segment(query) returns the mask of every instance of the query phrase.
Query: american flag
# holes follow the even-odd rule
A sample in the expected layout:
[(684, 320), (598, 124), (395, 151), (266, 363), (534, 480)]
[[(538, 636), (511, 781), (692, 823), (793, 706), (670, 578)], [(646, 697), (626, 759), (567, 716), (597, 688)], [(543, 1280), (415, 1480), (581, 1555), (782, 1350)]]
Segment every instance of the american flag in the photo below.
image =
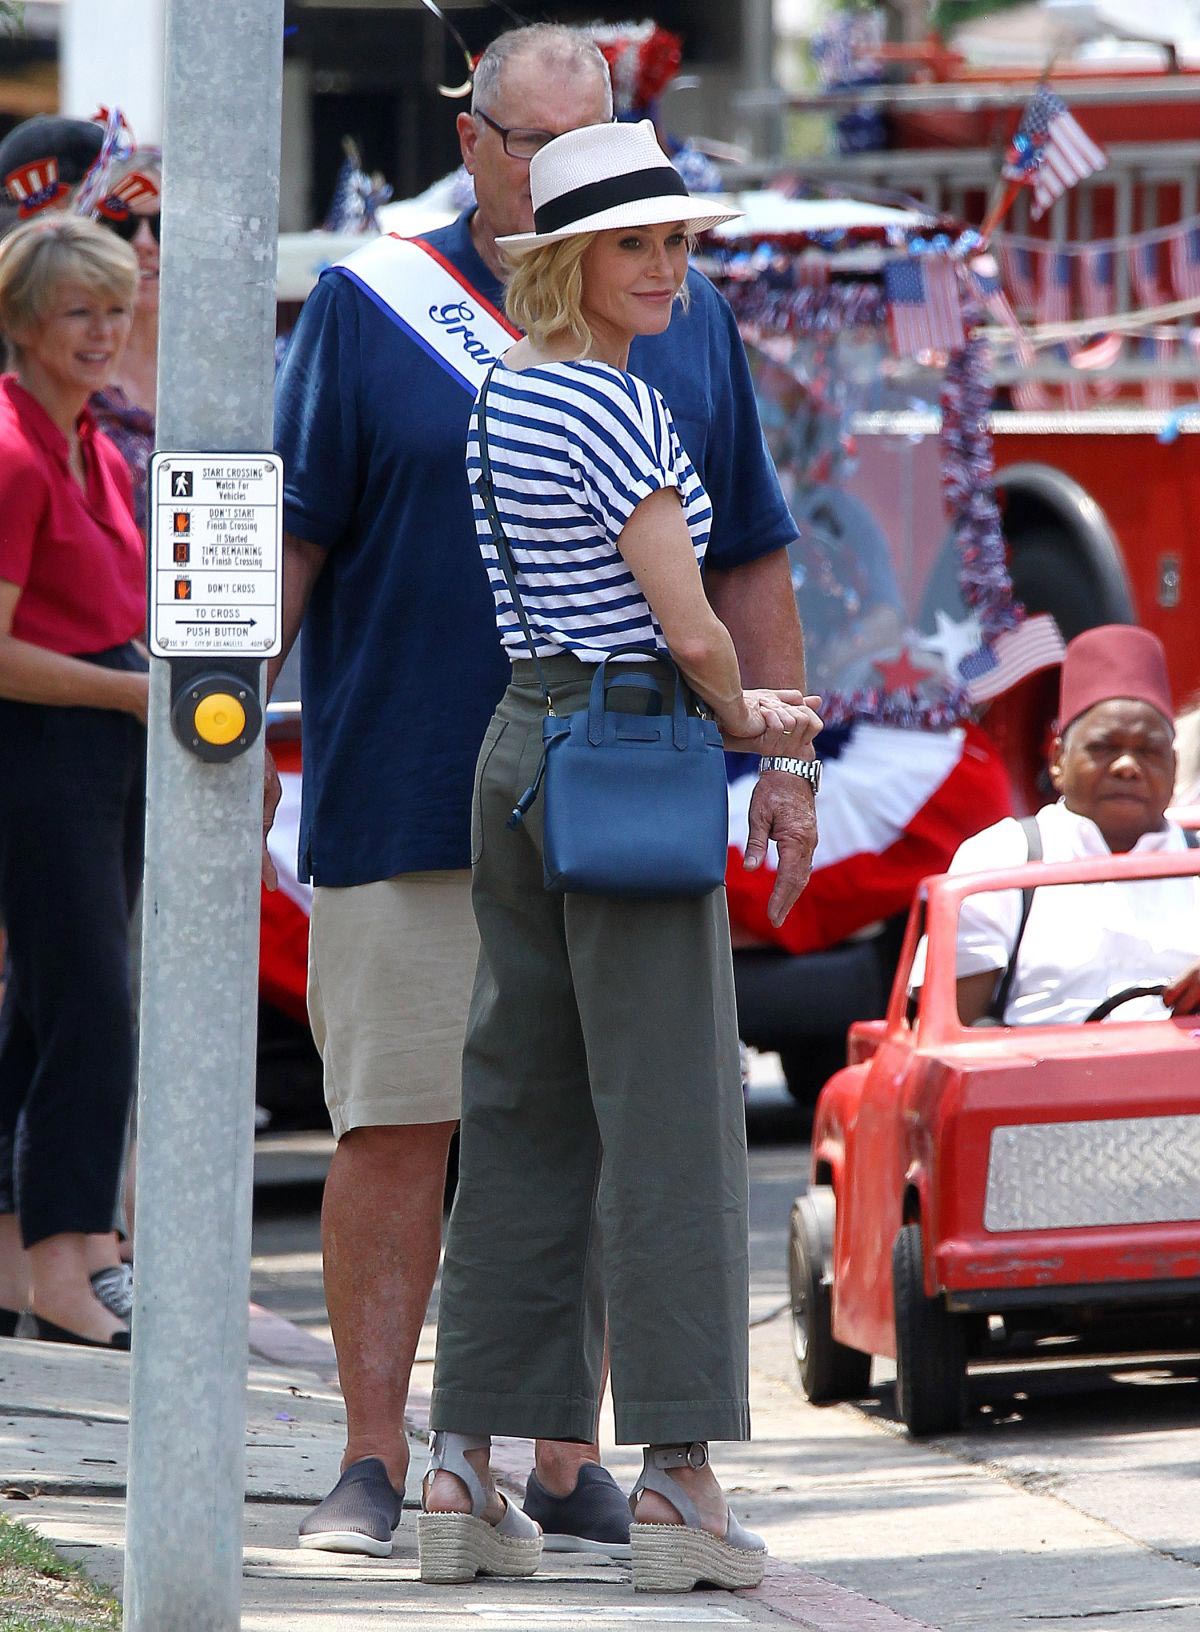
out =
[(1005, 282), (1013, 295), (1013, 303), (1018, 314), (1028, 317), (1034, 314), (1037, 302), (1034, 261), (1033, 252), (1027, 246), (1002, 243), (1000, 247), (1001, 264), (1003, 268)]
[(1176, 352), (1177, 338), (1172, 330), (1155, 329), (1141, 339), (1140, 348), (1143, 359), (1148, 366), (1148, 373), (1142, 384), (1143, 400), (1146, 409), (1158, 412), (1169, 412), (1174, 405), (1173, 382), (1160, 371), (1172, 360)]
[[(1033, 317), (1037, 307), (1037, 290), (1033, 252), (1027, 246), (1003, 243), (1000, 247), (1000, 255), (1006, 283), (1012, 291), (1016, 310)], [(1039, 382), (1028, 378), (1014, 383), (1012, 390), (1012, 405), (1021, 412), (1042, 412), (1051, 408), (1052, 402), (1047, 388)], [(1024, 369), (1032, 368), (1034, 359), (1032, 349), (1027, 340), (1024, 350), (1018, 352), (1018, 359)]]
[(1179, 233), (1170, 240), (1170, 262), (1173, 291), (1177, 299), (1182, 301), (1200, 299), (1200, 227), (1190, 226)]
[(962, 660), (959, 671), (965, 681), (967, 694), (972, 704), (979, 705), (999, 695), (1028, 675), (1061, 662), (1066, 647), (1053, 616), (1043, 613), (1027, 617), (1014, 629), (1003, 633)]
[[(1088, 248), (1078, 258), (1080, 303), (1084, 317), (1094, 321), (1110, 317), (1115, 308), (1115, 258), (1112, 250), (1105, 248)], [(1076, 368), (1091, 371), (1107, 370), (1120, 360), (1124, 344), (1123, 337), (1119, 334), (1101, 332), (1073, 352), (1072, 361)], [(1112, 379), (1099, 379), (1094, 385), (1097, 396), (1109, 400), (1119, 392), (1119, 382)]]
[(1033, 219), (1039, 219), (1056, 199), (1085, 177), (1106, 167), (1106, 155), (1085, 133), (1058, 95), (1043, 86), (1037, 91), (1025, 111), (1009, 149), (1003, 173), (1010, 181), (1032, 186), (1034, 199), (1031, 211)]
[[(1072, 301), (1071, 257), (1063, 250), (1051, 250), (1042, 255), (1039, 268), (1036, 315), (1039, 324), (1060, 324), (1070, 321)], [(1081, 382), (1070, 381), (1063, 386), (1064, 403), (1067, 409), (1080, 410), (1088, 406), (1088, 388)], [(1053, 355), (1061, 362), (1070, 364), (1074, 348), (1072, 342), (1060, 342), (1053, 347)]]
[(1008, 330), (1013, 338), (1015, 355), (1024, 368), (1032, 366), (1034, 355), (1032, 346), (1014, 311), (1003, 285), (996, 261), (989, 252), (977, 256), (967, 264), (978, 298), (995, 321)]
[(960, 350), (966, 341), (955, 262), (943, 256), (891, 260), (884, 266), (884, 280), (889, 312), (889, 324), (895, 350), (899, 356), (917, 358), (929, 353), (943, 353)]
[(1129, 252), (1131, 272), (1138, 304), (1144, 308), (1156, 308), (1164, 303), (1164, 293), (1159, 274), (1159, 243), (1155, 241), (1133, 244)]
[(1085, 317), (1092, 320), (1112, 315), (1115, 303), (1115, 259), (1111, 249), (1088, 248), (1079, 256), (1079, 283), (1081, 308)]

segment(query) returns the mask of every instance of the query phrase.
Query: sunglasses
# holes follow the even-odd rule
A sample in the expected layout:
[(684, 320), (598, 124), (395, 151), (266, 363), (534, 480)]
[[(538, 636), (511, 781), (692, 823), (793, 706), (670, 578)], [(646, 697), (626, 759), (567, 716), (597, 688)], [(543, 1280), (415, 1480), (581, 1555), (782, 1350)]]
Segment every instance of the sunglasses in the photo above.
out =
[(161, 243), (161, 213), (157, 211), (152, 214), (137, 214), (130, 212), (120, 219), (103, 216), (98, 217), (102, 223), (126, 242), (132, 242), (142, 224), (148, 226), (156, 243)]

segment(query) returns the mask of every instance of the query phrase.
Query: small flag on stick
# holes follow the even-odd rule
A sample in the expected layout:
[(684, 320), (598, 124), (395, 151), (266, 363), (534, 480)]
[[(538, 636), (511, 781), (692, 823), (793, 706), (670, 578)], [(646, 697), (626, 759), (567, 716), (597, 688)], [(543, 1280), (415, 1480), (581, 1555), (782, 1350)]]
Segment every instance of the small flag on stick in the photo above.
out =
[(1084, 178), (1105, 168), (1107, 163), (1106, 155), (1086, 134), (1058, 95), (1043, 85), (1037, 91), (1026, 109), (1008, 151), (1003, 171), (1004, 178), (1018, 186), (1029, 185), (1033, 191), (1032, 217), (1038, 220), (1055, 200)]

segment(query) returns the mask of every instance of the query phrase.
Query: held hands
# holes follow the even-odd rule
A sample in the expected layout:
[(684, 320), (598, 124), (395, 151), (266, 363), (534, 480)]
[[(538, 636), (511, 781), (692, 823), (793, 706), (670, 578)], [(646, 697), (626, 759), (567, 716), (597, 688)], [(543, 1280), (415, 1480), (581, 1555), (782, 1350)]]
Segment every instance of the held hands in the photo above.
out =
[(730, 751), (756, 753), (760, 755), (805, 757), (823, 722), (815, 711), (821, 701), (820, 697), (789, 689), (767, 690), (745, 690), (740, 698), (719, 713), (718, 719), (726, 749)]
[[(767, 909), (772, 925), (781, 926), (808, 882), (818, 837), (813, 789), (805, 779), (783, 772), (771, 772), (760, 777), (751, 799), (744, 865), (748, 871), (757, 870), (765, 861), (769, 842), (775, 842), (779, 866)], [(793, 690), (749, 690), (718, 716), (726, 749), (765, 756), (811, 758), (813, 741), (824, 723), (816, 712), (822, 698)]]

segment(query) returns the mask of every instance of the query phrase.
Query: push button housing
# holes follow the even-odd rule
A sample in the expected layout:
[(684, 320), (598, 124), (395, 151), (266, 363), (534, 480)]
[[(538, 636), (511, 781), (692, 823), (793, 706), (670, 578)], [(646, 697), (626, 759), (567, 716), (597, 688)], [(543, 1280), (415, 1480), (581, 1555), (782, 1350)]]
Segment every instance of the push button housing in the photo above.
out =
[(204, 761), (215, 763), (226, 762), (243, 753), (257, 737), (262, 725), (257, 680), (245, 674), (196, 670), (186, 675), (177, 675), (173, 664), (171, 721), (174, 733), (182, 745)]

